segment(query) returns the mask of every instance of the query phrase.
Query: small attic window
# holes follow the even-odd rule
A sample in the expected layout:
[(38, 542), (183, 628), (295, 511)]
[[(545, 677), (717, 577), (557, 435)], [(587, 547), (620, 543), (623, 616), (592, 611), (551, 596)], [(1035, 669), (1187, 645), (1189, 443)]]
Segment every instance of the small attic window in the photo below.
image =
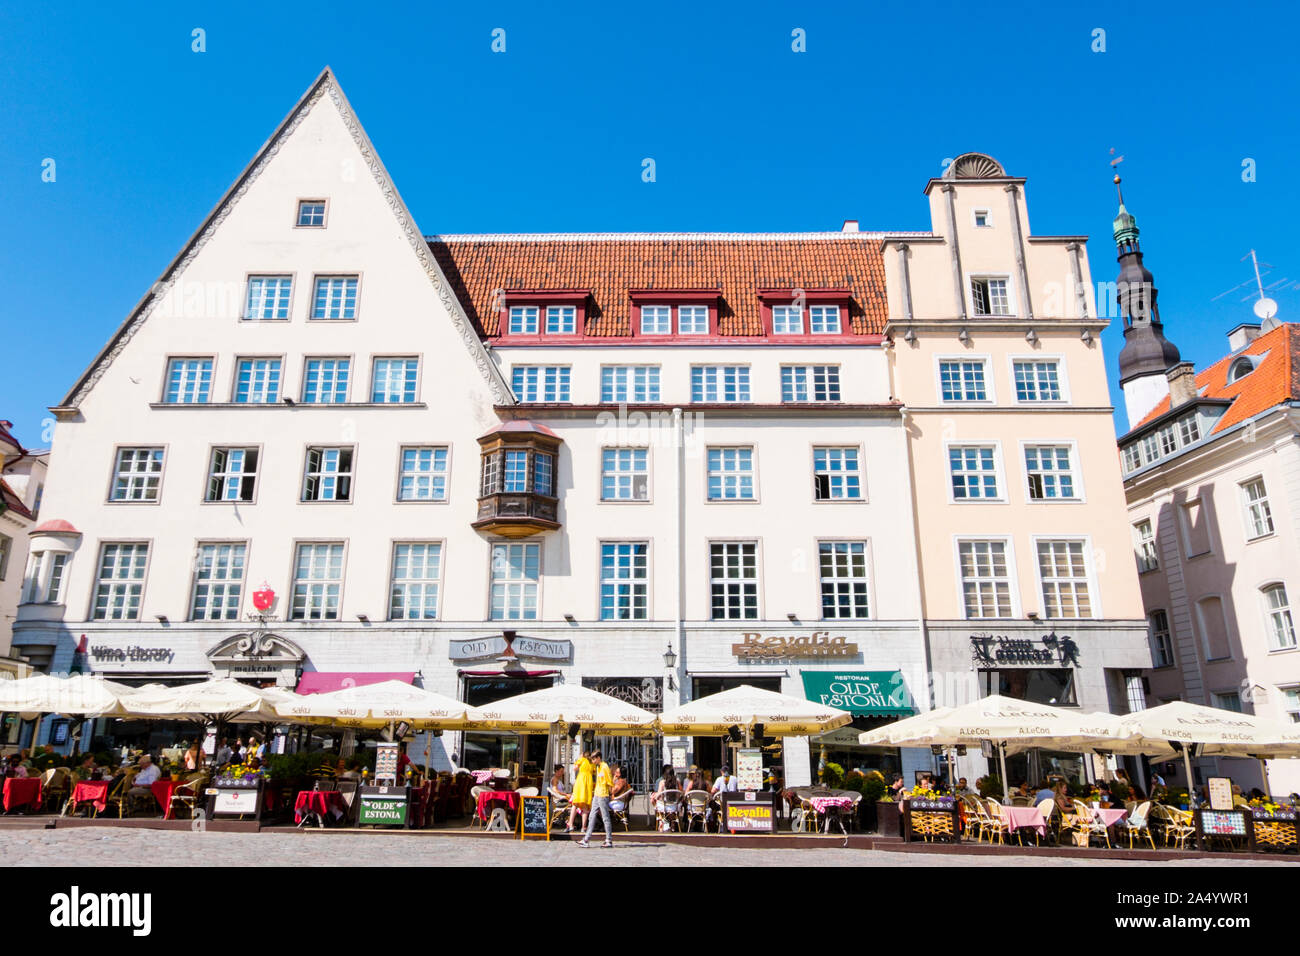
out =
[(325, 227), (326, 200), (320, 200), (303, 200), (299, 202), (298, 208), (297, 227)]
[(990, 227), (991, 223), (990, 213), (988, 209), (974, 209), (972, 213), (974, 224), (977, 228)]
[(1233, 362), (1229, 369), (1227, 377), (1227, 383), (1231, 384), (1239, 380), (1252, 372), (1256, 367), (1255, 361), (1252, 357), (1246, 356), (1242, 356)]

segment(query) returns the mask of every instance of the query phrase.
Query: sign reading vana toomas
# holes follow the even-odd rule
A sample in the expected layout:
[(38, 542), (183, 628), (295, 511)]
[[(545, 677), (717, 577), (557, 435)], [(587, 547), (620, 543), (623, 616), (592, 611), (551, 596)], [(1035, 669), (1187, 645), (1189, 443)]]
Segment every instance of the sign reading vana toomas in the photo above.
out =
[(850, 712), (856, 716), (887, 716), (912, 715), (915, 711), (900, 671), (869, 671), (849, 673), (803, 670), (802, 675), (806, 699)]

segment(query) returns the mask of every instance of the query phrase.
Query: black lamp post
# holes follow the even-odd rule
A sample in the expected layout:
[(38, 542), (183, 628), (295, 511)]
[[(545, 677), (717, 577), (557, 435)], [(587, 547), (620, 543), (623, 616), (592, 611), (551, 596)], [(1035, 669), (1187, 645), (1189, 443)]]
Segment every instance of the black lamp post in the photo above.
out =
[(672, 647), (671, 643), (669, 643), (664, 653), (663, 658), (664, 665), (668, 672), (668, 690), (676, 690), (673, 674), (677, 663), (678, 658)]

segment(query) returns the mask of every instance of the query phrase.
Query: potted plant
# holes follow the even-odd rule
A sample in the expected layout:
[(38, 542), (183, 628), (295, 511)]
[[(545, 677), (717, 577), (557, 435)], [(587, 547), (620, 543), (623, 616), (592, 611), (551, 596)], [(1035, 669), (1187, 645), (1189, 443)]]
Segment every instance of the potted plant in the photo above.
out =
[(879, 814), (882, 806), (887, 805), (893, 808), (897, 820), (897, 805), (885, 799), (887, 790), (887, 786), (883, 776), (877, 771), (873, 771), (864, 777), (861, 784), (863, 796), (859, 804), (859, 819), (862, 830), (866, 832), (877, 831), (880, 826)]
[(831, 762), (827, 762), (823, 767), (820, 775), (822, 782), (827, 788), (834, 789), (840, 788), (844, 780), (844, 771), (841, 765)]

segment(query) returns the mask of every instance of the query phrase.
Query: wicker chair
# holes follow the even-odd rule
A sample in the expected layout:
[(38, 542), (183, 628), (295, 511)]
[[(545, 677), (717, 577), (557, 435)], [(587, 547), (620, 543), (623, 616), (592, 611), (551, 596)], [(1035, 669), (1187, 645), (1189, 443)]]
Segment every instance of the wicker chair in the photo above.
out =
[(990, 798), (985, 803), (987, 822), (982, 821), (989, 835), (989, 842), (992, 843), (995, 834), (999, 844), (1004, 844), (1009, 831), (1009, 825), (1002, 813), (1002, 805), (995, 800)]
[(1155, 847), (1154, 839), (1149, 826), (1148, 819), (1152, 806), (1151, 800), (1140, 803), (1135, 809), (1130, 810), (1128, 815), (1119, 825), (1128, 836), (1130, 849), (1132, 849), (1135, 836), (1145, 836), (1154, 851)]
[(664, 830), (675, 829), (680, 832), (682, 828), (683, 806), (684, 793), (678, 789), (661, 791), (655, 806), (656, 825), (657, 829)]
[(1109, 831), (1105, 824), (1095, 818), (1090, 808), (1083, 801), (1075, 799), (1073, 803), (1074, 811), (1074, 828), (1076, 832), (1086, 833), (1088, 845), (1093, 837), (1100, 836), (1105, 840), (1107, 847), (1111, 847)]
[(698, 821), (701, 825), (702, 831), (707, 832), (708, 828), (707, 821), (707, 815), (709, 796), (708, 791), (698, 790), (693, 790), (685, 793), (683, 810), (686, 823), (686, 832), (691, 832), (694, 823)]
[(1181, 811), (1160, 803), (1153, 803), (1150, 813), (1150, 821), (1156, 823), (1163, 835), (1164, 842), (1167, 847), (1172, 841), (1177, 849), (1185, 849), (1188, 838), (1195, 834), (1195, 829)]

